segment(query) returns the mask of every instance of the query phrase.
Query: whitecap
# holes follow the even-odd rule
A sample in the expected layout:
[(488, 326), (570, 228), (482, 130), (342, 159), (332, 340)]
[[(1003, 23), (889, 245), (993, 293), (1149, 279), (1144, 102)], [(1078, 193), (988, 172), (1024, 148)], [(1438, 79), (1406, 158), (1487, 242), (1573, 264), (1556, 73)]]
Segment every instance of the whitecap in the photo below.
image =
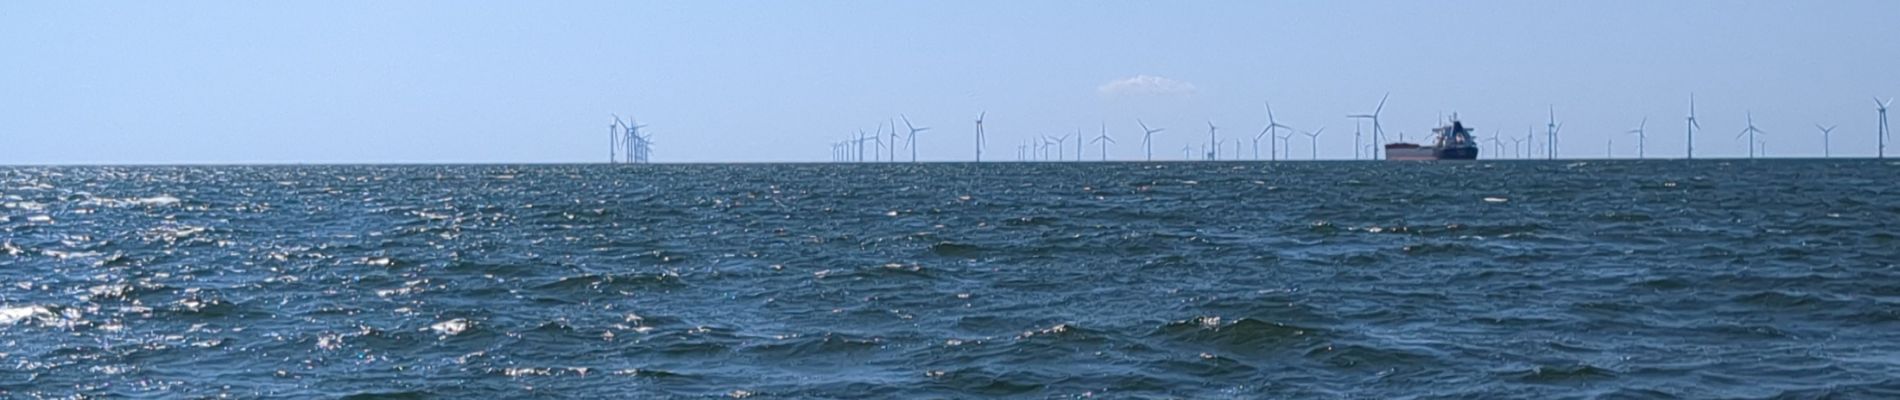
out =
[(472, 324), (468, 320), (461, 318), (457, 318), (446, 321), (439, 322), (428, 327), (427, 329), (446, 336), (451, 336), (461, 334), (470, 328)]
[(1, 204), (6, 208), (10, 208), (26, 210), (41, 210), (45, 208), (45, 204), (29, 201), (23, 201), (19, 202), (8, 202)]
[(176, 204), (180, 202), (181, 200), (175, 197), (166, 195), (153, 196), (155, 197), (139, 198), (133, 199), (129, 201), (131, 204), (140, 205), (162, 206)]
[(27, 306), (0, 307), (0, 325), (13, 325), (31, 319), (38, 319), (43, 320), (57, 318), (56, 314), (48, 307), (35, 305), (29, 305)]
[(1499, 197), (1486, 197), (1482, 200), (1489, 203), (1504, 203), (1509, 201), (1509, 198)]

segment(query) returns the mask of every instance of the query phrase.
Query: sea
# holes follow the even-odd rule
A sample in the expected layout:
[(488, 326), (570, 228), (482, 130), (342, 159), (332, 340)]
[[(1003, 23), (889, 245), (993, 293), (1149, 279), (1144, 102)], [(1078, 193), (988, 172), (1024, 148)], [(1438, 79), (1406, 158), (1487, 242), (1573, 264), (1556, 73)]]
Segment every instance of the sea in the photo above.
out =
[(1900, 161), (1867, 159), (1646, 161), (931, 163), (596, 165), (86, 166), (0, 167), (0, 398), (317, 398), (384, 399), (546, 398), (775, 399), (939, 398), (1438, 399), (1900, 398)]

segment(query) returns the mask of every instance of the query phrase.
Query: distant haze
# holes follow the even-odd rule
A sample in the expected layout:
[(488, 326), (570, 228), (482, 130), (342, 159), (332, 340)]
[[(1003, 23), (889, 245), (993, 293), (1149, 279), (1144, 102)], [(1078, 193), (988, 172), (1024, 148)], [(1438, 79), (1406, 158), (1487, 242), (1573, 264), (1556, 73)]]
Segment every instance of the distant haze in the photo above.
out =
[[(830, 143), (904, 115), (933, 129), (920, 135), (920, 160), (970, 160), (973, 119), (987, 110), (988, 160), (1014, 160), (1017, 146), (1033, 136), (1097, 131), (1103, 122), (1118, 140), (1110, 158), (1140, 158), (1138, 118), (1167, 131), (1156, 136), (1156, 158), (1179, 159), (1181, 146), (1205, 144), (1209, 119), (1225, 138), (1252, 138), (1267, 121), (1262, 102), (1270, 99), (1281, 122), (1302, 129), (1328, 128), (1319, 140), (1319, 158), (1352, 159), (1353, 113), (1370, 112), (1383, 93), (1392, 93), (1383, 117), (1388, 133), (1418, 140), (1443, 115), (1457, 114), (1482, 137), (1540, 131), (1552, 104), (1564, 127), (1559, 156), (1601, 158), (1611, 138), (1618, 157), (1636, 156), (1636, 137), (1625, 133), (1648, 116), (1650, 157), (1681, 157), (1688, 93), (1698, 96), (1698, 157), (1745, 157), (1748, 143), (1735, 139), (1749, 110), (1766, 136), (1769, 157), (1820, 156), (1819, 124), (1834, 125), (1834, 155), (1872, 156), (1875, 146), (1873, 97), (1900, 96), (1900, 1), (1577, 1), (833, 2), (5, 2), (0, 10), (0, 164), (582, 162), (605, 161), (609, 113), (637, 117), (655, 136), (655, 162), (828, 161)], [(1307, 137), (1294, 135), (1294, 159), (1308, 158)]]

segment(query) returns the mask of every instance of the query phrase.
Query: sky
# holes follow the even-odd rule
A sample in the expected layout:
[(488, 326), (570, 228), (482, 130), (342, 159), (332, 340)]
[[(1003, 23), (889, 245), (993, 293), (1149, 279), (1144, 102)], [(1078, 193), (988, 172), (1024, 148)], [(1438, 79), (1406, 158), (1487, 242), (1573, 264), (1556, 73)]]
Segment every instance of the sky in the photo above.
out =
[(636, 117), (654, 136), (655, 162), (822, 162), (831, 160), (830, 144), (902, 116), (931, 129), (917, 135), (919, 161), (968, 161), (974, 156), (974, 118), (986, 112), (987, 160), (1014, 160), (1019, 145), (1046, 135), (1112, 135), (1109, 159), (1143, 159), (1138, 119), (1166, 131), (1154, 135), (1156, 159), (1181, 159), (1183, 147), (1207, 144), (1210, 120), (1223, 140), (1244, 140), (1241, 158), (1252, 158), (1252, 140), (1266, 124), (1266, 101), (1279, 122), (1320, 136), (1291, 138), (1293, 158), (1352, 159), (1354, 113), (1367, 113), (1390, 92), (1381, 120), (1388, 134), (1414, 140), (1454, 112), (1481, 137), (1523, 138), (1527, 129), (1542, 130), (1552, 108), (1562, 126), (1559, 157), (1636, 157), (1639, 140), (1629, 132), (1647, 118), (1648, 156), (1682, 157), (1689, 95), (1697, 97), (1697, 157), (1746, 157), (1747, 142), (1735, 138), (1751, 113), (1770, 157), (1812, 157), (1824, 152), (1817, 124), (1838, 125), (1830, 144), (1836, 156), (1873, 156), (1876, 139), (1875, 97), (1900, 96), (1900, 0), (1458, 1), (624, 1), (496, 2), (487, 1), (159, 2), (0, 1), (0, 164), (459, 163), (604, 163), (610, 114)]

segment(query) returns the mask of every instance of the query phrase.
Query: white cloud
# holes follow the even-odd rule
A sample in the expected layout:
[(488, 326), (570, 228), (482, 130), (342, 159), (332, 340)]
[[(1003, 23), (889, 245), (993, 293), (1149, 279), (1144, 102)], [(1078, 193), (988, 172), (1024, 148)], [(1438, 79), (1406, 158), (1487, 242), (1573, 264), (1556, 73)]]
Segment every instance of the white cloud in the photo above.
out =
[(1137, 75), (1132, 77), (1111, 81), (1098, 87), (1098, 92), (1107, 96), (1136, 96), (1159, 95), (1184, 95), (1193, 94), (1197, 88), (1191, 83), (1158, 76), (1142, 75)]

